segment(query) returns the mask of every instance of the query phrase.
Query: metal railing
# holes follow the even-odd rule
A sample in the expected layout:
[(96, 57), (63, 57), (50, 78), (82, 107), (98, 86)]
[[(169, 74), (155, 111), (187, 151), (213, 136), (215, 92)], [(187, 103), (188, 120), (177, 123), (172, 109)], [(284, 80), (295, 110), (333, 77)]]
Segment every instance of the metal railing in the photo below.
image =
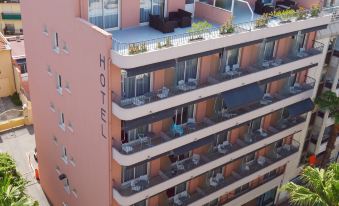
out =
[(339, 21), (339, 6), (336, 6), (332, 7), (326, 7), (322, 9), (322, 13), (326, 15), (332, 15), (332, 22), (336, 22)]
[[(146, 52), (159, 50), (164, 48), (175, 47), (190, 44), (196, 42), (194, 41), (206, 40), (224, 37), (230, 34), (222, 34), (220, 31), (223, 25), (215, 27), (208, 29), (202, 30), (198, 32), (188, 32), (180, 34), (166, 35), (162, 37), (143, 41), (133, 42), (122, 42), (118, 40), (113, 37), (113, 51), (114, 51), (121, 55), (133, 55)], [(243, 23), (234, 24), (235, 31), (231, 35), (235, 33), (240, 33), (249, 32), (255, 30), (262, 29), (256, 25), (257, 21), (256, 20)], [(276, 17), (268, 17), (268, 24), (264, 27), (275, 27), (280, 25)], [(320, 13), (318, 17), (325, 15), (330, 15), (329, 11), (325, 11)], [(306, 11), (307, 15), (308, 14), (306, 18), (315, 18), (310, 15), (310, 11)], [(274, 21), (274, 24), (270, 24), (271, 20)]]

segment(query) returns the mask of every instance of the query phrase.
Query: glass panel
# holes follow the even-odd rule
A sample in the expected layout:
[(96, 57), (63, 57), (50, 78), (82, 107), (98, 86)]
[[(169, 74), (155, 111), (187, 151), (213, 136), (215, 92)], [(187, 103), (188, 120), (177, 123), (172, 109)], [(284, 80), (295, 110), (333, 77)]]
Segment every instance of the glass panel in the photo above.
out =
[(216, 7), (219, 7), (227, 10), (231, 10), (232, 4), (232, 0), (216, 0), (215, 3)]
[(146, 74), (139, 75), (132, 77), (127, 77), (123, 76), (122, 83), (123, 90), (122, 97), (126, 98), (130, 98), (142, 95), (150, 91), (150, 74), (146, 73)]
[(134, 167), (123, 167), (123, 182), (126, 182), (131, 180), (134, 179)]
[(133, 206), (146, 206), (146, 200), (143, 200), (139, 202), (134, 204)]
[(253, 151), (253, 153), (246, 155), (243, 161), (245, 162), (243, 163), (248, 163), (254, 161), (255, 157), (255, 153)]
[(257, 118), (253, 120), (252, 119), (251, 125), (250, 132), (253, 132), (259, 130), (261, 127), (261, 122), (262, 118), (260, 117), (258, 118)]
[(119, 10), (118, 0), (104, 0), (103, 4), (104, 14), (104, 27), (105, 29), (109, 28), (113, 28), (118, 27), (118, 14)]
[(238, 63), (239, 52), (239, 48), (236, 48), (228, 51), (227, 60), (228, 63), (226, 64), (231, 66)]
[(103, 0), (89, 0), (89, 13), (88, 11), (89, 18), (89, 22), (90, 22), (95, 25), (101, 28), (105, 28), (103, 26)]
[(144, 125), (144, 126), (139, 127), (135, 129), (129, 130), (128, 133), (128, 141), (132, 141), (140, 138), (143, 137), (148, 130), (148, 125)]
[(187, 106), (177, 110), (176, 113), (177, 114), (173, 117), (173, 121), (174, 121), (176, 125), (179, 125), (187, 123), (188, 119), (193, 118), (194, 116), (194, 105), (190, 105), (188, 106)]
[(152, 4), (152, 0), (140, 0), (140, 23), (148, 22), (149, 20), (149, 14), (151, 14)]
[(186, 191), (186, 187), (187, 185), (185, 181), (184, 183), (182, 183), (176, 186), (175, 191), (176, 189), (175, 194), (179, 194), (180, 193)]
[(176, 85), (179, 85), (179, 81), (183, 81), (186, 83), (187, 83), (189, 79), (197, 79), (197, 66), (198, 60), (196, 57), (195, 59), (185, 60), (187, 61), (178, 62), (176, 66)]
[(152, 3), (152, 14), (156, 15), (160, 15), (162, 18), (164, 15), (164, 8), (165, 0), (153, 0)]
[(270, 41), (265, 43), (264, 52), (264, 60), (271, 60), (273, 57), (274, 53), (274, 49), (275, 41)]
[(143, 175), (146, 175), (147, 173), (147, 163), (145, 163), (140, 165), (139, 165), (135, 167), (135, 178), (137, 178)]

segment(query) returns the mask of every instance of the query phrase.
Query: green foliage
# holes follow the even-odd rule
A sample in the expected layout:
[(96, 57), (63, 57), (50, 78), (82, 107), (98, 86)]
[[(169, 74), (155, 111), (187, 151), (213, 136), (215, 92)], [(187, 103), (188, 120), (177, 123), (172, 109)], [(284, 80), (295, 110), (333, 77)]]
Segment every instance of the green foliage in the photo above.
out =
[(258, 28), (262, 28), (267, 26), (270, 16), (270, 15), (266, 13), (264, 14), (258, 18), (255, 22), (255, 27)]
[(316, 17), (319, 16), (320, 10), (320, 5), (316, 4), (318, 5), (312, 5), (311, 10), (310, 9), (311, 15), (312, 17)]
[(160, 49), (165, 47), (165, 48), (173, 46), (172, 41), (170, 37), (166, 37), (165, 41), (162, 43), (163, 42), (158, 42), (157, 44), (157, 48)]
[(285, 10), (277, 11), (271, 14), (273, 15), (271, 16), (275, 16), (281, 19), (281, 21), (285, 22), (289, 22), (290, 21), (294, 18), (296, 18), (298, 13), (294, 10), (292, 9), (289, 9)]
[(290, 196), (290, 202), (292, 205), (305, 206), (313, 205), (322, 206), (339, 206), (339, 163), (334, 163), (329, 166), (326, 170), (322, 169), (314, 168), (308, 166), (302, 171), (301, 178), (304, 184), (302, 185), (298, 185), (292, 182), (286, 184), (280, 189), (287, 192), (288, 192)]
[(128, 51), (129, 55), (141, 53), (143, 53), (147, 51), (147, 48), (145, 43), (132, 43), (134, 44), (129, 44)]
[(307, 11), (302, 7), (300, 7), (297, 11), (297, 18), (298, 20), (302, 20), (307, 18)]
[(9, 154), (5, 153), (0, 153), (0, 205), (9, 206), (39, 206), (38, 202), (34, 202), (26, 195), (24, 191), (27, 181), (23, 178), (21, 176), (16, 170), (16, 166), (14, 161)]
[(17, 106), (22, 106), (22, 101), (21, 101), (18, 93), (16, 91), (14, 94), (10, 96), (10, 98), (13, 104)]
[(200, 22), (193, 23), (191, 28), (190, 28), (188, 32), (190, 33), (190, 40), (192, 40), (203, 39), (202, 35), (205, 31), (206, 33), (208, 29), (212, 28), (212, 24), (211, 24), (206, 21), (198, 21)]
[(233, 23), (233, 16), (229, 18), (220, 28), (220, 34), (229, 34), (234, 32), (235, 30)]
[(336, 125), (337, 124), (339, 124), (339, 97), (337, 97), (336, 93), (329, 91), (327, 91), (322, 94), (322, 95), (317, 98), (316, 97), (315, 103), (323, 110), (328, 110), (333, 117), (334, 117)]

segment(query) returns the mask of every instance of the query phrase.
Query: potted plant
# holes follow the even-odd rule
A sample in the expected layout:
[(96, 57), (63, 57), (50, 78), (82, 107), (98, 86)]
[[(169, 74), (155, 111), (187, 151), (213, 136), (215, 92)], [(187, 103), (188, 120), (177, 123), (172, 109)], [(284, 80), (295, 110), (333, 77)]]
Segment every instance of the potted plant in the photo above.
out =
[(255, 28), (263, 28), (267, 26), (269, 19), (269, 14), (266, 13), (264, 14), (255, 21)]
[(303, 20), (307, 18), (307, 11), (302, 7), (301, 7), (297, 10), (296, 15), (297, 13), (297, 20)]
[(172, 41), (170, 37), (166, 37), (165, 42), (164, 43), (160, 42), (157, 43), (157, 48), (160, 49), (164, 47), (167, 47), (165, 48), (173, 46)]
[(189, 29), (190, 38), (190, 41), (198, 40), (202, 40), (203, 38), (202, 34), (212, 27), (212, 24), (211, 24), (206, 21), (200, 21), (196, 23), (194, 23), (193, 22), (192, 27), (193, 28)]
[(147, 48), (145, 43), (138, 44), (132, 43), (134, 44), (129, 44), (128, 49), (129, 56), (130, 55), (146, 52), (147, 50)]
[(311, 11), (311, 17), (318, 17), (320, 12), (320, 5), (316, 4), (318, 5), (312, 5), (311, 9), (310, 13)]
[(232, 22), (233, 22), (233, 16), (232, 16), (220, 27), (219, 32), (221, 35), (233, 33), (235, 30), (235, 28)]

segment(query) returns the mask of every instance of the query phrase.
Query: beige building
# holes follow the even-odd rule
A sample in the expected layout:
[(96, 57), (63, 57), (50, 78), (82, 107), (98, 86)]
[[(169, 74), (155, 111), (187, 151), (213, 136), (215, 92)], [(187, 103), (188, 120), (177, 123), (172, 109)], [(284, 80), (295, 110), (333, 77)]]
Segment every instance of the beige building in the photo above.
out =
[(23, 34), (20, 5), (20, 0), (0, 0), (0, 31), (4, 33), (6, 35), (12, 35)]

